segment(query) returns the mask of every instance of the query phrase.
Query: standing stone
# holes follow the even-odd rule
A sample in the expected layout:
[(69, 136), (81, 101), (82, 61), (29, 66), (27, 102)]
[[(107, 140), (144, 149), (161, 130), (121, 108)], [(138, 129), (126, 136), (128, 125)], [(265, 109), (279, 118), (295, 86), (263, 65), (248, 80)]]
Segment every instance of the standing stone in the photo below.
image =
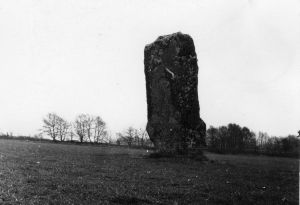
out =
[(205, 140), (206, 126), (200, 117), (199, 113), (200, 109), (199, 107), (197, 85), (198, 87), (198, 73), (197, 58), (194, 45), (192, 38), (188, 35), (179, 32), (169, 35), (161, 36), (154, 42), (146, 46), (144, 52), (144, 63), (145, 69), (148, 112), (148, 116), (147, 131), (151, 140), (159, 151), (166, 152), (186, 152), (189, 147), (198, 148), (202, 145), (205, 145)]

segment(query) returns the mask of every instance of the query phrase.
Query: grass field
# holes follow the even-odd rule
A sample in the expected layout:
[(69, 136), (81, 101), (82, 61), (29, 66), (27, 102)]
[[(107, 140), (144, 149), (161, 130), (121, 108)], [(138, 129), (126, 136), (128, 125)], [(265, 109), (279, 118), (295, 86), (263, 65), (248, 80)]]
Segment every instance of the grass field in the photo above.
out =
[(149, 158), (146, 150), (130, 149), (123, 147), (111, 147), (91, 146), (69, 145), (9, 140), (0, 140), (0, 204), (178, 204), (298, 204), (299, 189), (299, 163), (298, 159), (252, 156), (222, 155), (207, 153), (209, 160), (204, 162), (187, 159)]

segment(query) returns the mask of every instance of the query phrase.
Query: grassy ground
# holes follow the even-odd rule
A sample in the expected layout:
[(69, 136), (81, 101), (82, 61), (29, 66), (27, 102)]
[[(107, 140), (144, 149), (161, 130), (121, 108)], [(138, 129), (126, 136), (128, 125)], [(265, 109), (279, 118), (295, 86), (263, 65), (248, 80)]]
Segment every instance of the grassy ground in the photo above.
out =
[(139, 150), (117, 147), (108, 147), (69, 145), (8, 140), (0, 140), (0, 204), (178, 204), (298, 204), (299, 188), (299, 170), (298, 159), (281, 158), (257, 156), (243, 156), (206, 154), (210, 160), (205, 162), (185, 159), (171, 159), (165, 158), (157, 159), (149, 158), (146, 150)]

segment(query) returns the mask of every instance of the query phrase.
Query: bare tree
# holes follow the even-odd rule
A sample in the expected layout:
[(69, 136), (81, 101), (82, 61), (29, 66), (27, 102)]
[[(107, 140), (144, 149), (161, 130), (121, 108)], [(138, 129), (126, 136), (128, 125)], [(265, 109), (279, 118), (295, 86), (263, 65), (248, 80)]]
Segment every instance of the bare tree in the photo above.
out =
[(69, 140), (72, 141), (74, 140), (75, 132), (74, 134), (75, 123), (70, 123), (70, 126), (68, 134), (69, 136)]
[(79, 115), (78, 115), (75, 121), (75, 131), (79, 138), (79, 140), (81, 143), (85, 140), (87, 127), (86, 122), (87, 122), (86, 118), (86, 114), (81, 114)]
[(141, 140), (139, 134), (139, 130), (138, 130), (134, 128), (133, 135), (133, 144), (139, 146), (140, 146), (141, 142)]
[(267, 133), (261, 132), (259, 132), (258, 135), (257, 142), (261, 150), (262, 148), (263, 150), (264, 145), (266, 144), (269, 137)]
[(91, 116), (87, 114), (85, 116), (86, 134), (87, 138), (89, 141), (90, 142), (92, 142), (92, 131), (94, 128), (93, 126), (94, 122), (94, 118)]
[(41, 132), (48, 134), (55, 142), (56, 140), (65, 141), (68, 137), (72, 142), (76, 134), (78, 137), (80, 142), (86, 141), (100, 143), (98, 142), (105, 143), (109, 143), (110, 141), (106, 128), (106, 124), (100, 116), (95, 117), (88, 114), (81, 114), (77, 116), (74, 123), (69, 123), (61, 117), (54, 113), (49, 113), (43, 120), (44, 124)]
[(67, 122), (67, 121), (60, 117), (58, 117), (57, 120), (57, 125), (58, 135), (60, 139), (60, 141), (65, 141), (65, 140), (70, 128), (70, 123)]
[(147, 134), (145, 130), (140, 129), (138, 130), (132, 127), (130, 127), (123, 133), (117, 133), (117, 143), (121, 143), (126, 144), (129, 146), (135, 145), (140, 146), (144, 146), (146, 141), (146, 134)]
[(74, 126), (76, 133), (79, 137), (80, 142), (87, 140), (90, 142), (94, 142), (99, 143), (99, 142), (104, 143), (108, 141), (107, 137), (106, 124), (102, 119), (100, 116), (95, 117), (88, 114), (81, 114), (76, 118), (75, 122), (75, 126)]
[(108, 135), (106, 129), (106, 125), (105, 123), (100, 116), (98, 116), (94, 118), (94, 142), (100, 143), (98, 142), (104, 143), (108, 142), (109, 138), (108, 140)]
[(48, 113), (46, 117), (43, 120), (44, 126), (43, 124), (42, 132), (45, 133), (53, 139), (53, 141), (56, 141), (58, 136), (58, 119), (60, 118), (57, 114), (53, 113)]
[(105, 136), (106, 140), (106, 143), (111, 144), (115, 143), (114, 142), (113, 138), (112, 140), (112, 135), (110, 131), (106, 131), (106, 138)]
[(47, 134), (49, 136), (55, 141), (59, 139), (60, 141), (64, 141), (66, 138), (66, 136), (70, 127), (69, 123), (61, 117), (54, 113), (48, 113), (46, 117), (43, 120), (44, 126), (43, 124), (42, 132)]
[(125, 135), (126, 139), (129, 146), (131, 146), (133, 144), (136, 133), (135, 129), (132, 127), (130, 127), (126, 130)]
[(137, 135), (139, 139), (138, 143), (139, 141), (139, 144), (137, 145), (144, 147), (146, 144), (148, 138), (149, 138), (147, 133), (145, 129), (141, 129), (141, 127), (139, 130), (135, 130), (137, 131)]
[(137, 131), (139, 139), (139, 146), (146, 147), (152, 147), (154, 146), (151, 140), (150, 139), (148, 134), (146, 130), (141, 128), (138, 130)]
[(119, 142), (124, 142), (130, 146), (133, 144), (137, 146), (146, 147), (153, 147), (153, 144), (149, 137), (149, 136), (146, 130), (144, 129), (137, 129), (130, 127), (125, 131), (125, 134), (117, 135), (122, 137), (123, 138), (118, 137)]

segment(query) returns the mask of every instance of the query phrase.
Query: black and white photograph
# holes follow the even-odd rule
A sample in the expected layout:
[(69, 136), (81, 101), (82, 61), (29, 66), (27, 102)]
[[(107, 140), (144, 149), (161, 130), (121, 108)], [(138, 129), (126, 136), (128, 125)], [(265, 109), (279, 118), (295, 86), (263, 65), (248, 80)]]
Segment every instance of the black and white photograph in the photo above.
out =
[(35, 0), (0, 0), (0, 205), (203, 205), (299, 205), (300, 88), (300, 0)]

